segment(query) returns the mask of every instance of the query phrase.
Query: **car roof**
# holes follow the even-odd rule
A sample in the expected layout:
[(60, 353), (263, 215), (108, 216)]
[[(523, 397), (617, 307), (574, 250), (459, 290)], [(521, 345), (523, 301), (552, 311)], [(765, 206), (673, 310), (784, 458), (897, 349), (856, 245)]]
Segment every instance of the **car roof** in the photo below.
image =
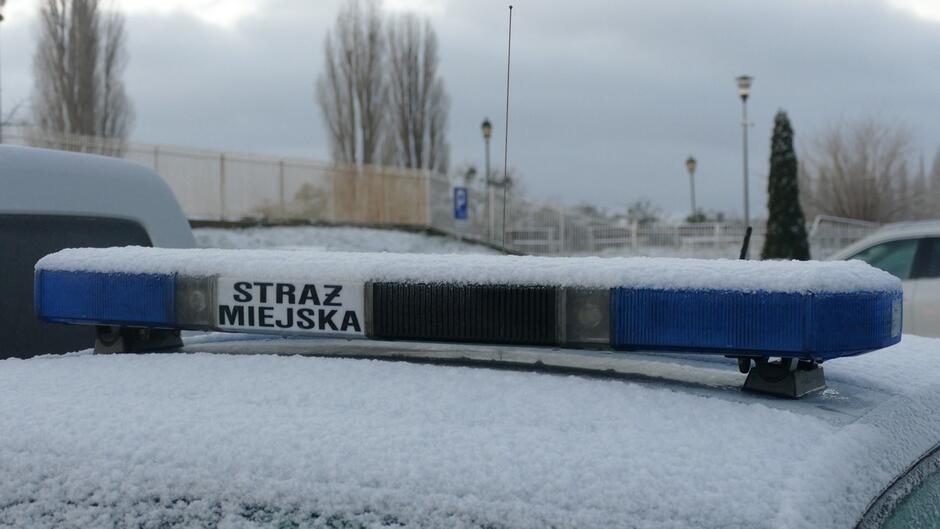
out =
[(0, 172), (3, 176), (3, 191), (0, 195), (0, 214), (38, 214), (92, 216), (126, 219), (137, 222), (143, 226), (155, 246), (185, 248), (194, 246), (195, 242), (187, 220), (168, 185), (157, 173), (141, 164), (109, 157), (80, 153), (6, 145), (0, 145)]
[(899, 222), (886, 224), (879, 228), (878, 232), (901, 232), (940, 234), (940, 219), (926, 219), (926, 220)]
[[(39, 527), (58, 516), (92, 512), (106, 521), (169, 517), (202, 526), (223, 515), (249, 519), (259, 512), (276, 520), (309, 517), (359, 525), (522, 527), (646, 526), (653, 527), (853, 527), (869, 503), (898, 475), (940, 439), (940, 392), (934, 375), (940, 368), (940, 341), (908, 336), (891, 349), (825, 363), (829, 390), (794, 402), (742, 393), (734, 363), (722, 357), (643, 353), (570, 352), (548, 349), (248, 337), (214, 334), (187, 338), (185, 353), (140, 355), (72, 355), (0, 362), (0, 384), (6, 394), (0, 405), (0, 496), (10, 499), (0, 514)], [(460, 364), (434, 365), (383, 361), (379, 358)]]
[(893, 240), (926, 237), (940, 237), (940, 219), (893, 223), (884, 225), (868, 236), (833, 254), (829, 259), (834, 260), (845, 259), (875, 244)]

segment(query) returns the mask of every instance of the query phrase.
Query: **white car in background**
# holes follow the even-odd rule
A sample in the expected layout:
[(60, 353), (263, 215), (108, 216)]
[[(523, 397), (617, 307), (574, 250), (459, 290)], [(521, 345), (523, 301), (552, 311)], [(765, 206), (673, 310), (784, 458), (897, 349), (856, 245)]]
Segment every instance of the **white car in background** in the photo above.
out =
[(847, 247), (829, 258), (835, 260), (859, 259), (896, 276), (902, 280), (904, 301), (903, 312), (904, 316), (903, 333), (934, 337), (940, 337), (940, 219), (887, 225), (871, 235)]
[(0, 288), (0, 359), (12, 357), (24, 358), (40, 354), (68, 352), (87, 347), (94, 335), (92, 329), (48, 324), (37, 319), (34, 312), (33, 269), (38, 259), (52, 252), (71, 247), (149, 246), (179, 248), (193, 247), (195, 242), (187, 220), (169, 187), (157, 173), (139, 164), (109, 157), (52, 150), (3, 145), (0, 149), (0, 256), (3, 260)]

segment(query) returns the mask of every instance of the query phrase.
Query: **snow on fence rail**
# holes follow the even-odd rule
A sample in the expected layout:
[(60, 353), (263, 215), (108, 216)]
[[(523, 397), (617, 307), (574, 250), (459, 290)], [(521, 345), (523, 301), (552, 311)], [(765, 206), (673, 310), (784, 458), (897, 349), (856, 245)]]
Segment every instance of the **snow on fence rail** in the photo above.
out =
[[(51, 137), (27, 128), (15, 128), (3, 138), (9, 143), (116, 156), (146, 165), (162, 175), (191, 219), (226, 220), (304, 221), (317, 223), (423, 227), (529, 254), (550, 255), (666, 255), (737, 258), (745, 228), (736, 223), (642, 224), (600, 216), (584, 215), (562, 207), (525, 200), (497, 188), (490, 203), (484, 189), (469, 188), (469, 219), (454, 219), (453, 182), (444, 177), (424, 171), (374, 166), (358, 166), (298, 158), (285, 158), (137, 143), (120, 143), (100, 138), (72, 135)], [(872, 232), (878, 225), (849, 219), (819, 217), (809, 228), (812, 256), (821, 259)], [(752, 240), (752, 256), (760, 252), (764, 235), (763, 221), (756, 223)]]

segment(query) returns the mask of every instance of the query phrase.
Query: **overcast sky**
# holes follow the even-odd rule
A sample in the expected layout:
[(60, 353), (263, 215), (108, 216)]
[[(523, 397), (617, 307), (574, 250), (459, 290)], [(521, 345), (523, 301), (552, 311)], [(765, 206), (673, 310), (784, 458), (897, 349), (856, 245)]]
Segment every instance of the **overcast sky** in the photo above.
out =
[[(765, 211), (768, 146), (774, 112), (781, 108), (789, 112), (799, 143), (831, 123), (871, 115), (909, 125), (928, 164), (940, 142), (940, 0), (712, 0), (581, 1), (519, 0), (514, 2), (510, 164), (520, 172), (530, 195), (569, 204), (585, 202), (616, 208), (645, 196), (668, 211), (685, 212), (688, 207), (688, 179), (683, 162), (690, 153), (698, 159), (697, 190), (699, 207), (736, 214), (742, 211), (740, 103), (733, 78), (744, 72), (755, 77), (751, 102), (751, 209)], [(130, 58), (125, 78), (137, 113), (132, 139), (136, 141), (320, 158), (328, 157), (325, 133), (313, 98), (313, 84), (322, 64), (322, 42), (342, 1), (335, 0), (123, 0), (116, 5), (126, 13)], [(483, 162), (483, 144), (478, 125), (486, 115), (494, 122), (493, 166), (502, 162), (507, 16), (506, 0), (389, 0), (385, 4), (390, 11), (413, 10), (430, 17), (441, 41), (442, 73), (452, 102), (449, 132), (452, 166)], [(29, 99), (38, 0), (7, 0), (2, 32), (2, 102), (4, 110)]]

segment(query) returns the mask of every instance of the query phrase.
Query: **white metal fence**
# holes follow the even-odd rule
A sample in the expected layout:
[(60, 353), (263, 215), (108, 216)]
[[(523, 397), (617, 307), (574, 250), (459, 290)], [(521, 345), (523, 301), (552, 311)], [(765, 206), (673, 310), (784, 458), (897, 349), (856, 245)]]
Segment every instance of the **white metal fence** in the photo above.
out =
[[(224, 220), (304, 221), (318, 223), (402, 226), (429, 228), (523, 253), (545, 255), (633, 255), (737, 258), (744, 235), (744, 225), (731, 223), (641, 224), (603, 215), (588, 215), (563, 207), (525, 200), (510, 194), (506, 205), (502, 189), (498, 189), (489, 205), (485, 188), (468, 188), (468, 219), (459, 221), (454, 214), (454, 185), (449, 179), (426, 172), (383, 167), (364, 167), (296, 158), (283, 158), (134, 143), (120, 145), (97, 138), (74, 136), (49, 137), (21, 127), (5, 134), (5, 141), (57, 149), (113, 155), (144, 164), (162, 175), (191, 219)], [(809, 227), (812, 257), (821, 259), (874, 231), (876, 224), (821, 216)], [(752, 256), (759, 255), (764, 236), (764, 222), (757, 222), (751, 239)]]
[[(745, 233), (745, 226), (741, 223), (641, 223), (600, 215), (588, 215), (577, 209), (511, 198), (506, 211), (506, 232), (503, 232), (503, 195), (501, 189), (493, 197), (494, 222), (492, 231), (488, 227), (487, 194), (484, 189), (469, 189), (470, 214), (468, 220), (456, 220), (453, 215), (452, 186), (449, 182), (434, 180), (431, 185), (430, 202), (432, 206), (430, 225), (437, 229), (457, 235), (491, 242), (522, 253), (544, 255), (593, 255), (610, 256), (619, 255), (735, 258), (739, 256)], [(808, 227), (811, 254), (813, 258), (824, 259), (844, 247), (868, 235), (878, 228), (876, 223), (820, 215)], [(765, 236), (765, 221), (761, 218), (754, 224), (750, 244), (752, 258), (760, 255)]]

